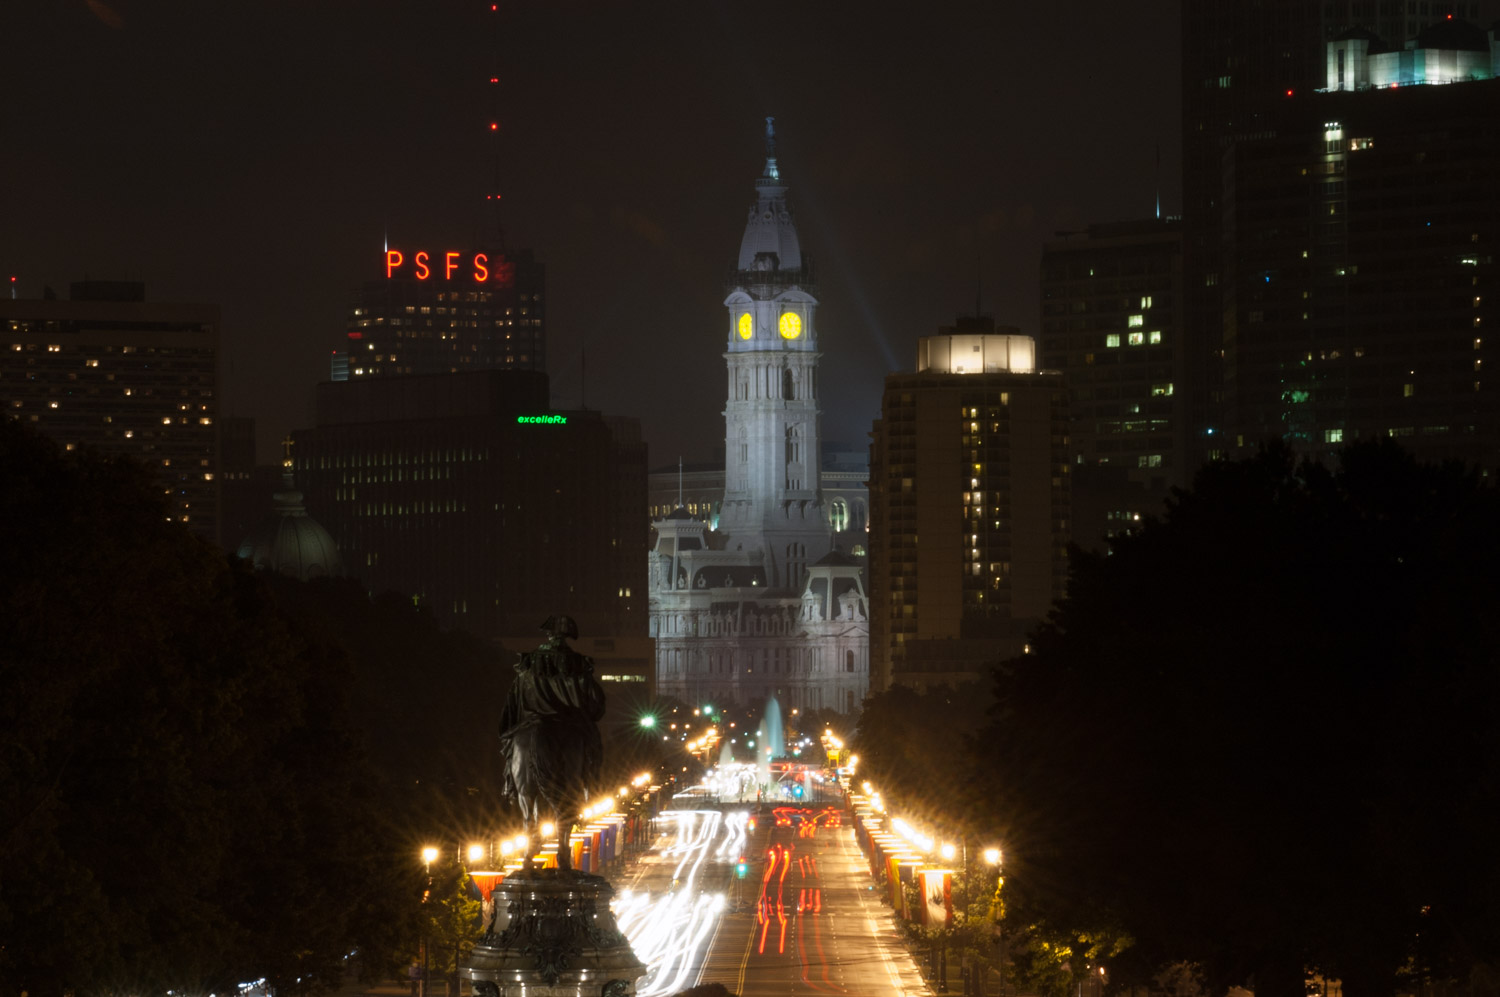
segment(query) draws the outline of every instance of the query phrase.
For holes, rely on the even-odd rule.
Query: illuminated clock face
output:
[[[780,317],[779,330],[781,337],[788,340],[793,340],[801,336],[802,326],[800,316],[794,312],[786,312]]]
[[[751,313],[745,312],[740,317],[738,321],[738,331],[739,337],[743,340],[748,340],[752,338],[753,330]]]

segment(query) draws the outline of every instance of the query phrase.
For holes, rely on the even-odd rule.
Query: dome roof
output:
[[[304,497],[287,482],[286,489],[275,494],[273,511],[246,536],[237,550],[237,556],[249,560],[257,570],[266,569],[304,581],[317,577],[341,575],[342,569],[337,547],[328,531],[308,515],[302,503]]]
[[[786,201],[786,187],[782,184],[776,158],[774,130],[771,118],[767,118],[766,137],[766,163],[761,177],[756,181],[757,202],[750,210],[738,258],[738,269],[742,271],[759,270],[800,270],[803,264],[799,238]]]

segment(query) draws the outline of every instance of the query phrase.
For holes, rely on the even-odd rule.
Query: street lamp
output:
[[[983,855],[986,863],[994,867],[996,871],[996,888],[992,907],[999,953],[998,967],[1000,975],[1000,987],[1001,997],[1005,995],[1005,975],[1007,956],[1005,939],[1003,929],[1003,901],[1001,895],[1003,884],[1003,876],[1001,875],[1002,857],[1001,849],[994,847],[984,849]]]

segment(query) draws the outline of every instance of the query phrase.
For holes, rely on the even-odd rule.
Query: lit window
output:
[[[1144,333],[1138,332],[1131,332],[1128,337],[1128,341],[1129,345],[1141,345],[1144,343],[1145,339]]]
[[[1148,295],[1146,296],[1142,296],[1140,300],[1140,307],[1144,310],[1152,307],[1152,297]]]
[[[1162,343],[1162,334],[1160,330],[1154,330],[1148,333],[1148,342],[1153,345]]]
[[[1341,443],[1343,440],[1343,429],[1327,429],[1323,434],[1325,443]]]
[[[1106,334],[1106,348],[1120,347],[1121,336],[1117,333]]]
[[[1142,327],[1144,323],[1144,316],[1140,314],[1133,314],[1128,317],[1128,328],[1135,328]]]
[[[1153,397],[1165,397],[1172,396],[1174,392],[1174,387],[1172,382],[1152,384],[1151,393]]]

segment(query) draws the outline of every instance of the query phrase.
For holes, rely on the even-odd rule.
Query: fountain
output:
[[[756,755],[758,782],[768,797],[772,789],[770,763],[772,759],[782,757],[785,753],[784,735],[780,708],[776,698],[772,697],[767,700],[762,719],[757,730]]]

